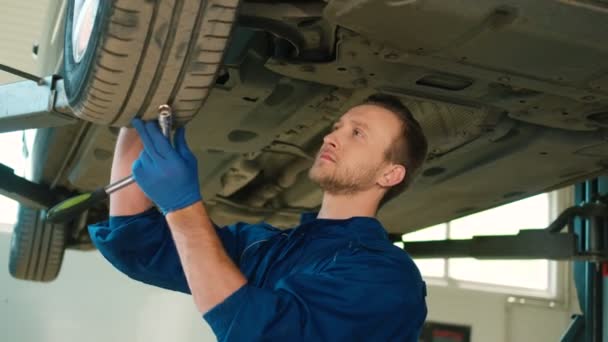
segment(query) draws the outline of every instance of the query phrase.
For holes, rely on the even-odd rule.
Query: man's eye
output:
[[[357,129],[354,129],[353,132],[354,135],[357,136],[362,136],[362,134],[361,130]]]

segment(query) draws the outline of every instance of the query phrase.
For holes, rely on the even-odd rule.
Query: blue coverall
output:
[[[417,268],[407,253],[392,244],[379,221],[370,217],[356,217],[348,219],[317,219],[314,213],[303,214],[300,225],[293,229],[281,230],[265,223],[253,224],[240,223],[216,229],[227,253],[249,282],[202,316],[220,341],[417,341],[427,313],[425,300],[426,287]],[[133,279],[163,288],[186,293],[190,292],[179,258],[166,221],[161,213],[154,208],[138,215],[112,217],[108,220],[88,227],[93,242],[106,259],[118,269]]]

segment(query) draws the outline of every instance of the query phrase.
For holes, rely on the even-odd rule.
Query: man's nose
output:
[[[337,149],[339,145],[338,142],[337,136],[336,135],[336,131],[338,130],[333,130],[335,131],[331,132],[324,137],[323,139],[324,145],[330,146],[335,149]]]

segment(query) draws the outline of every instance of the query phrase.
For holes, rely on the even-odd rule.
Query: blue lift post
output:
[[[517,235],[493,236],[475,236],[467,240],[452,240],[404,242],[401,234],[388,234],[392,240],[403,242],[408,253],[415,258],[439,258],[472,257],[479,259],[506,260],[539,259],[573,261],[574,279],[582,314],[572,316],[573,320],[560,340],[564,342],[608,342],[608,231],[608,177],[600,177],[575,185],[575,205],[563,210],[553,222],[545,228],[521,230]]]
[[[569,328],[562,338],[564,342],[578,341],[585,342],[599,342],[608,341],[608,328],[606,311],[608,312],[608,293],[608,277],[604,275],[608,269],[607,264],[596,261],[573,261],[573,267],[575,284],[581,308],[582,315],[575,315]],[[605,230],[608,226],[606,219],[600,218],[585,219],[577,217],[574,221],[574,233],[579,237],[580,249],[591,253],[603,251],[608,247],[608,235]],[[575,203],[593,202],[603,195],[608,194],[608,177],[600,177],[575,185]]]

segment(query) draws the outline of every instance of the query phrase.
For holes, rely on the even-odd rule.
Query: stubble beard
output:
[[[338,164],[333,165],[333,168],[326,167],[325,170],[321,165],[317,165],[318,160],[313,165],[309,171],[308,176],[314,182],[325,192],[334,195],[352,195],[370,188],[374,182],[378,168],[365,167],[351,168],[343,167],[339,169]]]

